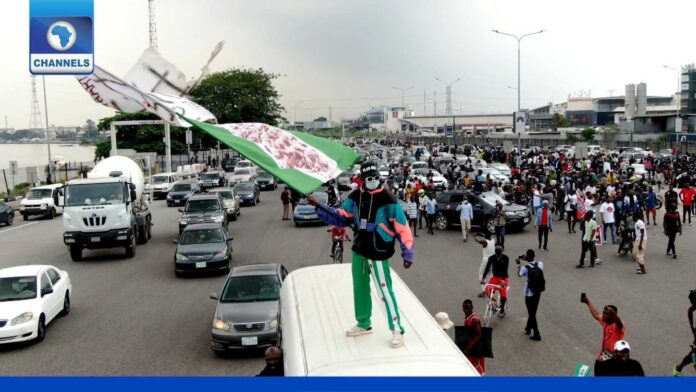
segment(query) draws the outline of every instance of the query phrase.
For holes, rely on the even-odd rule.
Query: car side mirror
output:
[[[233,239],[233,237],[229,237],[226,241],[227,242],[231,242]]]
[[[131,189],[130,192],[130,201],[135,202],[137,198],[136,191],[133,189]]]
[[[56,192],[53,197],[54,205],[57,206],[59,205],[59,196]]]
[[[173,244],[177,244],[178,246],[179,240],[175,240],[177,239],[173,240],[172,241]]]
[[[216,293],[210,293],[209,296],[210,299],[215,300],[219,300],[219,295]]]
[[[179,212],[183,213],[185,211],[183,209],[179,208],[178,211]]]
[[[44,288],[43,288],[41,292],[41,296],[43,297],[54,292],[52,288],[48,287]]]

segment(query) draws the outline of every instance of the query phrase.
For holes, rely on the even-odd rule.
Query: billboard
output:
[[[596,125],[597,121],[597,113],[592,110],[584,110],[580,111],[566,111],[565,116],[570,121],[571,125],[575,126]]]
[[[529,114],[525,111],[517,111],[519,112],[514,112],[514,132],[517,133],[524,133],[526,130],[527,118],[527,114]]]

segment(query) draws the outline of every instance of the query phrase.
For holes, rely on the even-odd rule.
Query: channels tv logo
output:
[[[94,69],[93,38],[93,2],[89,0],[74,0],[65,3],[54,0],[31,0],[30,5],[30,70],[32,74],[68,74],[72,75],[85,74],[91,74]],[[60,2],[60,7],[56,6]]]

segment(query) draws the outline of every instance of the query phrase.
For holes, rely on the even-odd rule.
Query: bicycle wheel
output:
[[[484,327],[488,327],[490,319],[492,315],[493,311],[493,305],[490,299],[489,298],[487,305],[486,304],[486,309],[484,313],[483,321],[483,325]]]

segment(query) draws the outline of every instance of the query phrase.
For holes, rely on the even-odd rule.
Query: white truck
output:
[[[65,186],[63,220],[64,232],[63,236],[64,242],[68,247],[73,261],[81,261],[83,249],[98,249],[124,247],[126,251],[126,257],[135,257],[136,243],[145,244],[151,237],[152,218],[144,192],[144,177],[141,167],[132,159],[121,156],[115,156],[103,160],[97,164],[85,179],[70,180]]]

